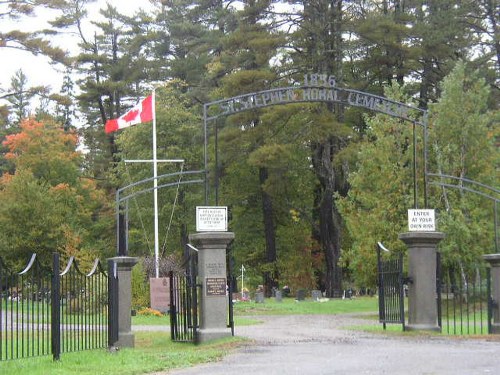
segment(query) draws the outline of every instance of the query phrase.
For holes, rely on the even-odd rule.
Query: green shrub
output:
[[[150,294],[149,281],[145,272],[142,261],[139,261],[137,265],[133,267],[132,272],[131,278],[132,298],[132,308],[136,310],[150,306]]]

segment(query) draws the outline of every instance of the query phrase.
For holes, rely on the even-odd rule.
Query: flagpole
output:
[[[157,166],[158,162],[157,155],[156,116],[156,107],[155,103],[156,99],[156,88],[153,88],[152,97],[153,126],[153,161],[154,193],[154,241],[155,263],[155,274],[156,278],[159,278],[159,233],[158,210],[158,183],[157,179],[158,175]]]

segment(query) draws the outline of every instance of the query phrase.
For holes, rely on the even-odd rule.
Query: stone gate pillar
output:
[[[500,311],[499,307],[500,299],[500,254],[488,254],[482,256],[489,264],[491,268],[491,296],[487,296],[493,300],[492,317],[493,321],[491,325],[491,333],[500,334]]]
[[[438,326],[436,284],[436,249],[437,245],[444,237],[444,233],[438,232],[408,232],[399,234],[399,239],[403,241],[408,247],[409,259],[409,270],[408,274],[409,278],[408,311],[408,330],[441,330]]]
[[[231,330],[227,327],[228,315],[227,279],[226,268],[226,251],[227,247],[234,238],[234,233],[230,232],[203,232],[189,235],[190,242],[195,245],[198,250],[198,282],[201,283],[200,312],[200,328],[198,338],[200,342],[225,337],[231,335]]]
[[[113,262],[116,268],[116,273],[118,281],[118,341],[113,344],[114,346],[121,347],[134,347],[135,343],[135,336],[131,329],[131,313],[132,301],[131,278],[131,272],[134,265],[138,263],[138,258],[125,256],[119,256],[108,259]]]

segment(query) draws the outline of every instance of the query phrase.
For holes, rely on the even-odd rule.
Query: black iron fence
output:
[[[455,335],[486,334],[491,333],[491,323],[492,319],[491,308],[491,284],[490,270],[485,263],[481,262],[473,266],[465,267],[459,263],[452,263],[442,267],[439,253],[438,252],[437,273],[438,323],[443,333]]]
[[[81,272],[74,258],[70,258],[65,268],[61,273],[59,254],[53,254],[52,267],[43,266],[34,253],[27,266],[20,272],[13,272],[0,259],[0,360],[5,360],[48,355],[52,354],[54,359],[59,359],[61,353],[107,347],[116,328],[109,326],[109,318],[113,305],[109,303],[108,297],[117,295],[115,290],[110,289],[117,281],[109,278],[113,282],[108,283],[108,276],[98,259],[94,262],[92,270],[87,274]]]
[[[185,261],[183,265],[184,271],[177,274],[170,270],[169,277],[170,299],[170,316],[171,340],[179,342],[198,342],[199,318],[198,306],[200,285],[197,284],[197,264],[198,258],[196,249],[188,245],[185,250]]]
[[[196,283],[195,279],[189,275],[175,275],[172,270],[169,275],[170,293],[170,315],[171,337],[173,341],[180,342],[191,342],[198,343],[199,316],[198,311],[198,293],[199,287]]]
[[[46,355],[51,353],[51,331],[50,327],[51,317],[51,271],[41,265],[34,254],[25,269],[18,273],[12,273],[0,259],[0,291],[1,295],[0,310],[0,360]]]
[[[403,254],[392,256],[388,259],[383,259],[381,251],[390,252],[379,242],[377,246],[378,286],[379,294],[379,319],[385,329],[387,323],[393,323],[402,324],[403,331],[405,328],[404,301],[403,257]]]

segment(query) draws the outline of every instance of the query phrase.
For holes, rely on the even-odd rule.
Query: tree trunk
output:
[[[277,256],[275,238],[275,227],[272,197],[264,190],[264,185],[268,177],[268,173],[267,168],[261,167],[259,170],[259,179],[261,187],[262,207],[264,228],[265,232],[265,242],[266,266],[271,269],[264,272],[264,277],[265,293],[267,297],[270,297],[272,293],[272,289],[278,287],[278,273],[276,265]]]
[[[313,215],[314,220],[317,225],[312,231],[313,238],[320,244],[325,257],[325,270],[320,272],[320,288],[325,291],[328,297],[340,296],[342,288],[342,279],[341,268],[339,264],[341,236],[341,218],[335,205],[334,198],[337,182],[343,176],[337,176],[333,163],[334,156],[340,149],[340,138],[333,136],[312,145],[312,160],[314,172],[319,182],[315,192]],[[338,83],[342,82],[342,64],[343,48],[342,44],[343,8],[343,0],[319,0],[314,2],[304,2],[304,22],[310,31],[311,35],[305,42],[306,52],[312,68],[319,72],[334,75]],[[342,121],[342,108],[335,108],[337,120]],[[329,110],[334,111],[334,107],[329,105]]]
[[[314,238],[321,244],[325,257],[325,273],[321,283],[328,297],[337,297],[341,295],[342,285],[342,277],[341,268],[339,264],[340,255],[341,233],[341,217],[335,205],[334,198],[336,187],[335,181],[336,177],[332,162],[335,153],[337,150],[335,138],[331,138],[327,141],[313,145],[313,164],[319,183],[315,193],[316,195],[315,200],[316,204],[314,208],[313,216],[318,222],[318,226],[319,230],[313,232]]]

